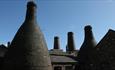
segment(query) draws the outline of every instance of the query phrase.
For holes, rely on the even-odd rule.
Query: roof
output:
[[[110,67],[114,66],[113,67],[115,66],[114,62],[115,64],[115,53],[114,55],[115,51],[115,31],[110,29],[102,39],[98,44],[96,47],[97,53],[95,61],[95,63],[102,64],[103,67],[103,63],[104,64],[108,66],[112,66]],[[112,69],[107,69],[110,70]]]
[[[52,55],[50,56],[51,58],[51,62],[54,63],[76,63],[77,61],[76,62],[75,57],[65,56]]]
[[[62,51],[64,50],[58,49],[51,49],[50,51],[49,49],[49,54],[52,55],[70,55],[68,53],[64,52]]]
[[[99,48],[101,50],[107,49],[108,47],[108,49],[113,47],[115,49],[114,47],[115,43],[115,31],[111,29],[110,29],[102,39],[97,45],[96,48]]]

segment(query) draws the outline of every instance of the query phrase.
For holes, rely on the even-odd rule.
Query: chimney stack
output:
[[[28,2],[27,7],[26,16],[25,21],[29,21],[34,20],[36,21],[36,10],[37,6],[33,1],[29,1],[31,2]]]
[[[60,49],[59,37],[57,36],[55,36],[54,39],[54,49]]]
[[[84,41],[94,40],[92,39],[94,39],[92,31],[92,27],[89,25],[87,25],[87,27],[86,25],[84,29],[85,33],[85,37]]]
[[[74,40],[74,33],[72,32],[68,32],[68,38],[67,43],[67,47],[66,47],[68,52],[72,52],[75,51],[75,47]]]

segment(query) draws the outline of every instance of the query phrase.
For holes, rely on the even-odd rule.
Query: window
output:
[[[60,66],[56,66],[55,65],[54,70],[62,70],[62,67]]]
[[[71,66],[67,66],[66,65],[65,70],[73,70],[73,67]]]

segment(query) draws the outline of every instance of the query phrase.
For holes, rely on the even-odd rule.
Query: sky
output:
[[[108,31],[110,29],[111,29],[115,30],[115,0],[34,0],[38,7],[37,8],[37,18],[38,24],[40,27],[44,35],[48,48],[48,49],[52,49],[53,47],[54,36],[59,36],[60,40],[60,45],[61,49],[65,49],[67,42],[67,33],[71,31],[74,32],[74,37],[76,49],[79,49],[82,44],[84,40],[84,28],[86,25],[90,25],[92,26],[92,30],[96,41],[97,41],[97,43],[101,40]],[[29,0],[0,0],[0,44],[7,44],[8,40],[9,41],[11,42],[15,35],[15,34],[24,21],[26,12],[26,5]]]

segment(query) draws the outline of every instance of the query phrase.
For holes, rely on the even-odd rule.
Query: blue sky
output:
[[[35,0],[36,4],[38,5],[37,12],[37,17],[38,23],[41,28],[41,29],[44,34],[47,44],[48,48],[51,49],[53,48],[53,40],[54,36],[59,36],[60,38],[60,43],[61,49],[65,49],[65,47],[67,43],[67,32],[71,31],[74,32],[74,36],[75,40],[76,49],[79,49],[83,42],[84,38],[84,26],[89,25],[91,25],[93,29],[94,36],[97,42],[99,42],[109,29],[111,29],[115,30],[115,1],[113,0]],[[13,38],[18,29],[23,22],[25,17],[27,0],[0,0],[0,44],[4,43],[5,45],[8,41],[12,41]]]

